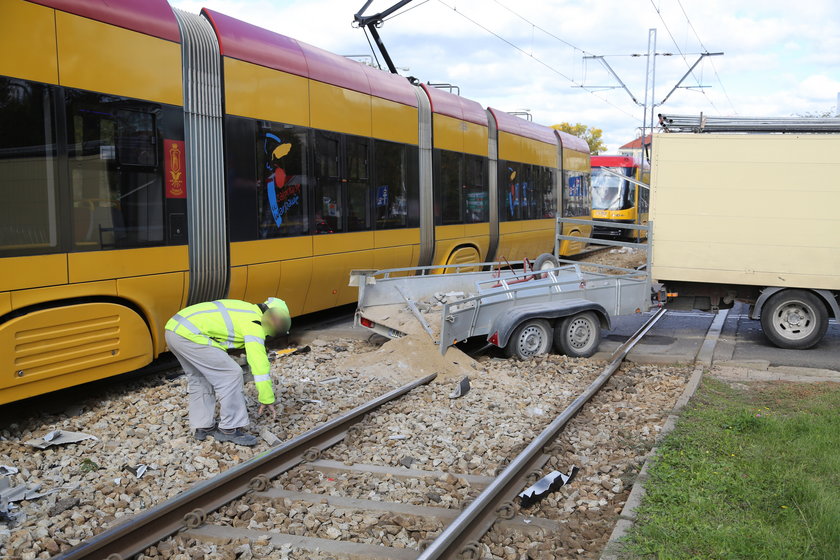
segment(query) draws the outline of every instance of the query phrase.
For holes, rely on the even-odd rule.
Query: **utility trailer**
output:
[[[756,118],[695,117],[659,115],[664,131],[653,136],[651,209],[652,277],[666,286],[670,308],[713,310],[732,307],[735,301],[750,303],[750,318],[759,319],[766,337],[778,347],[802,349],[816,345],[825,334],[830,317],[840,320],[840,133],[840,119]]]
[[[652,306],[651,283],[648,270],[627,269],[592,263],[579,263],[546,255],[538,259],[540,266],[533,266],[527,261],[514,263],[478,263],[369,271],[352,271],[350,285],[360,289],[355,323],[392,339],[410,334],[429,335],[444,354],[449,346],[474,337],[486,337],[488,344],[504,348],[508,356],[524,359],[547,352],[553,347],[559,352],[572,356],[589,357],[598,350],[601,328],[610,328],[611,317],[647,311]],[[562,222],[567,221],[561,218],[558,222],[558,232],[562,230]]]

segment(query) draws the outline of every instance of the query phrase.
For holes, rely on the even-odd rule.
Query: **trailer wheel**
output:
[[[600,321],[594,312],[587,311],[562,319],[555,330],[554,339],[556,350],[571,357],[591,357],[598,349],[601,338],[601,332]]]
[[[541,319],[534,319],[522,323],[515,329],[505,349],[507,357],[515,357],[522,360],[526,360],[539,355],[547,353],[551,346],[552,334],[552,328],[548,321]]]
[[[543,253],[537,257],[534,263],[533,267],[534,271],[541,271],[556,268],[559,266],[559,262],[553,254],[547,253]]]
[[[769,298],[762,309],[760,321],[765,335],[775,346],[790,349],[806,349],[815,345],[824,335],[828,326],[828,315],[825,307],[816,295],[806,290],[783,290]]]

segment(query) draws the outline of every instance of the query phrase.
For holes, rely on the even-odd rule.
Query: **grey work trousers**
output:
[[[171,331],[166,330],[165,339],[170,350],[176,357],[186,373],[188,384],[189,406],[189,422],[192,429],[209,428],[215,425],[215,402],[217,398],[220,405],[220,416],[219,427],[224,429],[243,428],[250,424],[243,391],[243,370],[225,351],[213,346],[199,344]]]

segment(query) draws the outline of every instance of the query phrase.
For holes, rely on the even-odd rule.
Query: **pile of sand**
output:
[[[418,319],[406,305],[402,304],[372,306],[364,309],[363,316],[377,323],[409,335],[422,335],[429,339],[428,334]],[[422,304],[421,314],[429,326],[435,339],[439,339],[441,327],[442,305],[434,306]]]
[[[604,251],[599,251],[591,255],[585,256],[578,261],[582,264],[586,262],[614,266],[630,269],[635,269],[645,264],[647,259],[646,248],[621,247]],[[599,267],[582,267],[583,271],[615,275],[627,273],[623,271],[614,269],[607,269]]]
[[[438,380],[454,378],[474,374],[481,369],[477,362],[455,347],[449,347],[445,355],[441,355],[439,347],[431,341],[425,331],[421,334],[410,335],[388,341],[379,348],[370,352],[355,354],[335,360],[333,364],[336,369],[352,370],[362,375],[393,380],[399,382],[405,382],[434,373],[438,373]]]

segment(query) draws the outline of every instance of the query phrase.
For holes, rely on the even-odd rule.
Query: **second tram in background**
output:
[[[645,235],[638,232],[612,227],[610,223],[635,224],[647,224],[649,212],[649,189],[639,186],[628,180],[623,180],[607,170],[647,184],[650,182],[650,166],[646,163],[641,163],[636,158],[622,155],[602,155],[591,157],[592,220],[604,223],[595,227],[594,236],[604,238],[628,238]]]

